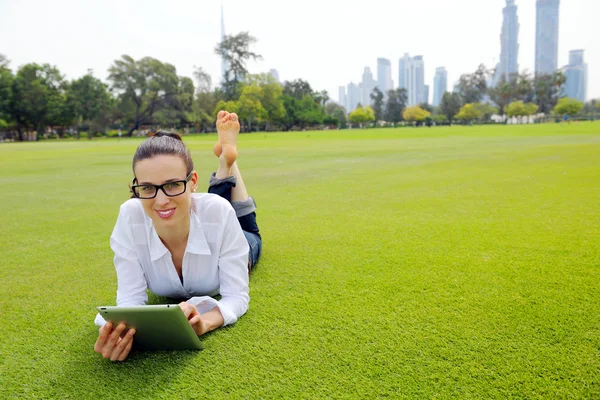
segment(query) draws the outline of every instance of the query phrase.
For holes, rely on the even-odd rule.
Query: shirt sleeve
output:
[[[221,299],[218,301],[208,296],[196,297],[191,298],[188,302],[195,305],[201,315],[217,305],[224,319],[224,326],[233,324],[248,310],[249,296],[248,256],[249,246],[232,207],[227,214],[218,263],[218,269]]]
[[[116,300],[117,306],[132,306],[145,305],[148,299],[146,290],[147,284],[144,273],[134,248],[134,241],[130,222],[125,210],[124,206],[122,206],[114,229],[110,239],[110,244],[114,254],[114,263],[117,275],[118,284]],[[95,317],[95,324],[102,327],[107,321],[99,314]]]

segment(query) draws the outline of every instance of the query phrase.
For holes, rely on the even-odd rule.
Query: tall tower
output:
[[[399,61],[399,88],[407,90],[408,105],[415,105],[426,102],[428,97],[428,88],[425,87],[424,80],[424,60],[423,56],[410,57],[410,56],[407,52]]]
[[[575,50],[570,51],[569,64],[563,68],[566,79],[565,90],[565,94],[567,97],[576,99],[582,102],[587,101],[588,64],[584,62],[584,50]]]
[[[221,67],[222,72],[221,75],[221,81],[224,82],[226,74],[229,68],[229,65],[227,61],[222,56]],[[221,2],[221,40],[222,42],[225,38],[225,30],[224,15],[223,2]]]
[[[379,89],[383,94],[386,99],[388,91],[393,89],[393,82],[391,76],[391,64],[390,60],[383,58],[377,58],[377,85]]]
[[[559,12],[560,0],[537,0],[536,7],[536,33],[535,74],[553,74],[558,68],[558,50],[559,28]]]
[[[504,17],[503,22],[501,36],[501,50],[499,68],[500,73],[496,76],[499,78],[504,77],[507,82],[511,74],[518,73],[518,59],[519,45],[518,41],[519,29],[519,25],[517,11],[517,7],[515,4],[515,0],[506,0],[506,6],[503,10]]]
[[[447,72],[444,67],[437,67],[434,79],[434,95],[432,105],[435,106],[439,106],[441,102],[442,98],[444,94],[448,89]]]

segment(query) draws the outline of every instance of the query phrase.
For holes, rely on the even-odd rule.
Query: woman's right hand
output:
[[[123,322],[113,329],[113,324],[109,321],[99,329],[98,338],[94,346],[94,350],[105,358],[110,358],[111,361],[124,361],[128,355],[132,347],[133,341],[133,337],[135,333],[135,329],[129,329],[124,336],[126,326]]]

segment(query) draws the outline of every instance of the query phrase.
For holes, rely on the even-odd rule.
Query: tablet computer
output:
[[[133,348],[140,350],[200,350],[202,346],[201,341],[194,331],[182,310],[178,305],[165,304],[167,305],[151,305],[126,307],[112,306],[101,306],[96,308],[105,321],[111,321],[115,327],[123,321],[129,328],[135,328],[136,332],[133,341]]]

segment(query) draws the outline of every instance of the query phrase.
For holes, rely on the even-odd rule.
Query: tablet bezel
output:
[[[189,323],[180,307],[175,304],[164,304],[162,305],[150,305],[125,307],[115,306],[100,306],[96,308],[105,321],[113,321],[113,327],[124,321],[128,328],[136,328],[133,348],[140,350],[202,350],[202,343]]]

